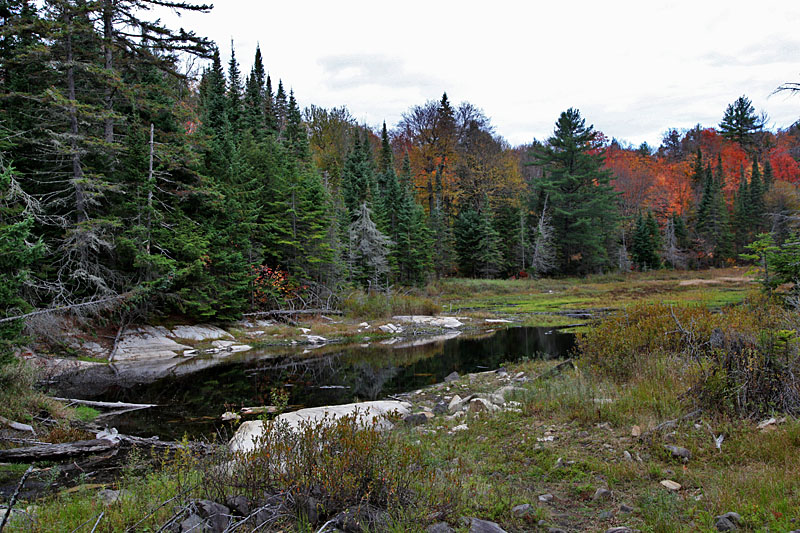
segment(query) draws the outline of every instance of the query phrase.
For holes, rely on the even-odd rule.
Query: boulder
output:
[[[464,324],[456,317],[437,316],[417,315],[402,315],[392,317],[395,321],[442,328],[452,329],[462,327]]]
[[[474,398],[469,401],[469,411],[474,413],[487,412],[491,412],[497,409],[497,407],[487,400],[483,398]]]
[[[444,522],[438,522],[438,523],[431,525],[426,528],[426,533],[453,533],[456,531],[451,527],[450,527],[448,523]]]
[[[423,413],[415,413],[407,415],[403,418],[404,423],[409,426],[416,426],[426,424],[429,418]]]
[[[444,378],[444,380],[447,384],[448,383],[459,380],[460,379],[460,375],[456,371],[452,372]]]
[[[200,500],[195,502],[198,514],[205,519],[208,525],[207,531],[214,533],[221,533],[226,530],[229,524],[230,509],[223,505],[210,500]]]

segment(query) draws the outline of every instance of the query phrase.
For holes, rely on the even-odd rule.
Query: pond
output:
[[[53,386],[57,393],[74,398],[156,404],[160,407],[127,413],[103,421],[123,433],[175,440],[186,434],[191,438],[210,437],[226,425],[218,418],[225,410],[237,410],[243,406],[271,405],[273,390],[287,391],[289,405],[294,408],[319,406],[380,399],[440,382],[454,370],[460,374],[496,369],[505,363],[527,358],[555,358],[568,356],[574,348],[576,336],[552,328],[510,327],[476,336],[456,333],[430,339],[408,339],[392,344],[348,345],[329,345],[318,355],[307,350],[282,351],[274,348],[238,354],[211,366],[197,365],[197,370],[132,384],[119,376],[118,371],[105,366],[67,378]]]

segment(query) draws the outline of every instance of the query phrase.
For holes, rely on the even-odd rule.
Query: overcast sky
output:
[[[771,129],[788,127],[800,117],[800,96],[770,95],[784,81],[800,82],[800,4],[797,0],[549,1],[478,1],[405,0],[400,2],[339,0],[216,0],[212,13],[162,17],[172,27],[182,26],[216,41],[226,62],[232,38],[244,73],[249,71],[257,42],[275,87],[279,78],[294,91],[301,108],[313,104],[325,107],[345,105],[359,121],[375,126],[385,120],[391,128],[408,108],[447,93],[453,104],[466,100],[486,111],[498,133],[515,145],[549,137],[560,112],[575,106],[594,127],[609,136],[637,145],[643,141],[657,147],[666,129],[718,125],[727,105],[743,94],[751,99],[757,111],[766,111]]]

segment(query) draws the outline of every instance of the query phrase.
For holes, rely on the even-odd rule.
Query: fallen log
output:
[[[72,404],[77,404],[92,407],[118,409],[142,409],[155,407],[159,406],[156,404],[142,404],[118,402],[91,401],[89,400],[74,399],[55,397],[51,397],[51,399]]]
[[[43,461],[54,461],[105,452],[113,449],[119,446],[119,442],[103,439],[95,439],[68,443],[38,445],[4,450],[0,450],[0,462],[17,463],[27,463]]]

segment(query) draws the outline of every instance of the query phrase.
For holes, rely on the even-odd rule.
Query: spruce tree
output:
[[[752,234],[751,221],[751,199],[747,179],[742,168],[740,174],[740,183],[734,201],[733,221],[735,226],[734,231],[734,238],[737,251],[741,252],[746,244],[750,243]]]
[[[265,112],[267,107],[265,100],[265,72],[259,47],[257,46],[253,66],[246,82],[244,94],[244,104],[243,109],[245,125],[257,136],[264,135],[266,128]]]
[[[749,206],[750,224],[753,234],[760,233],[762,229],[766,226],[765,221],[765,211],[764,198],[765,188],[761,176],[757,160],[754,156],[752,164],[752,170],[749,191]]]
[[[552,208],[552,223],[555,231],[559,270],[563,272],[583,274],[602,270],[612,265],[608,252],[609,242],[616,238],[618,214],[617,195],[610,184],[611,174],[602,168],[603,156],[596,145],[596,133],[591,125],[587,127],[578,110],[570,109],[560,115],[554,134],[545,146],[533,152],[536,164],[543,167],[544,175],[537,186],[543,197],[548,197]]]
[[[228,105],[227,103],[228,119],[234,132],[238,132],[242,124],[243,108],[242,104],[243,96],[243,90],[240,69],[235,55],[235,51],[233,41],[231,41],[231,55],[228,68]]]

